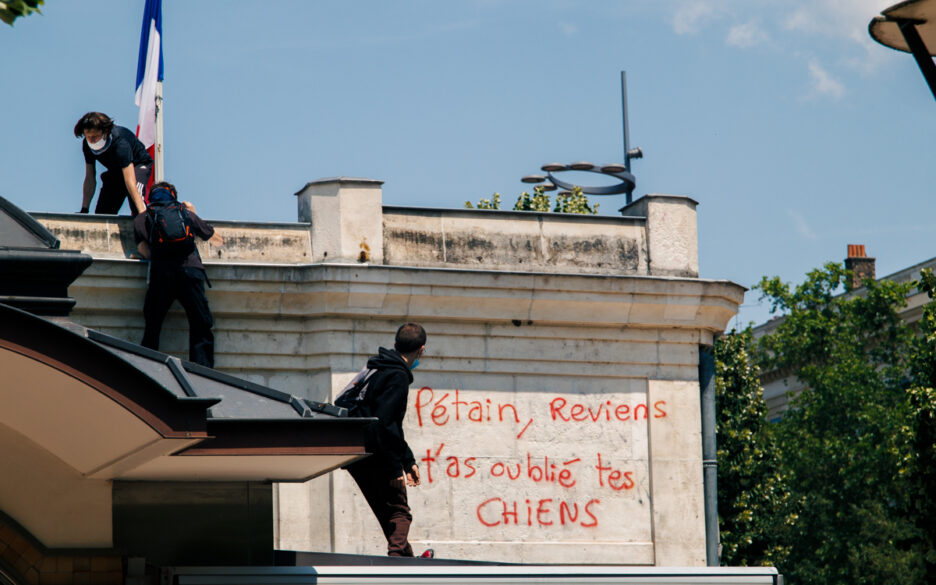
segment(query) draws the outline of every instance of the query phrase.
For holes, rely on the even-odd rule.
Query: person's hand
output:
[[[193,204],[189,201],[183,201],[182,204],[185,209],[189,212],[197,215],[197,213]]]
[[[407,486],[414,487],[419,485],[420,483],[419,471],[417,465],[413,464],[410,470],[405,473]]]

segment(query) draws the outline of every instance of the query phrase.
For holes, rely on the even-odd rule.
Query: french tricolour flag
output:
[[[146,0],[143,18],[136,84],[135,102],[139,109],[137,135],[155,161],[156,105],[157,82],[163,81],[163,63],[161,37],[161,0]]]

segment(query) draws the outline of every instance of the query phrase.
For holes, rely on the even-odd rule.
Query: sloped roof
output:
[[[0,247],[29,248],[40,248],[59,249],[59,241],[56,237],[30,215],[5,198],[0,197]]]
[[[59,249],[59,240],[26,212],[0,196],[0,431],[14,443],[24,438],[88,479],[247,481],[303,481],[365,456],[363,430],[369,420],[348,418],[344,409],[307,400],[188,362],[83,327],[65,319],[74,304],[67,287],[91,264],[93,258],[79,252]]]
[[[244,481],[303,481],[365,456],[363,430],[370,419],[348,418],[344,409],[304,399],[160,353],[65,321],[59,323],[0,303],[0,413],[0,423],[25,436],[85,476],[94,479]]]
[[[0,196],[0,302],[30,311],[37,314],[63,316],[68,314],[76,302],[67,295],[67,288],[92,262],[92,257],[77,251],[59,249],[59,240],[28,214],[4,198]]]

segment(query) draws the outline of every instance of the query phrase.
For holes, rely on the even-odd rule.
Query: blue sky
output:
[[[318,1],[163,0],[166,175],[207,219],[296,220],[295,192],[309,180],[340,175],[383,179],[386,204],[453,208],[500,191],[508,207],[525,187],[518,180],[550,161],[620,162],[622,155],[619,71],[627,70],[631,146],[642,146],[646,158],[633,162],[637,192],[684,194],[698,200],[701,276],[728,279],[749,287],[766,274],[797,282],[813,267],[843,258],[849,243],[865,244],[880,277],[936,255],[934,137],[936,133],[936,105],[911,57],[875,44],[867,34],[867,23],[892,0],[778,0],[664,1],[592,0]],[[0,194],[28,210],[74,212],[80,207],[83,161],[71,128],[83,112],[99,109],[132,129],[138,116],[133,97],[143,0],[47,0],[42,13],[0,28],[0,112]],[[767,318],[756,292],[748,294],[738,322]],[[623,197],[599,198],[601,214],[616,214]]]

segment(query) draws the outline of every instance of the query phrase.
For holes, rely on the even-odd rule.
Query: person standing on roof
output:
[[[346,466],[377,518],[388,543],[388,555],[413,557],[413,551],[408,539],[412,517],[407,498],[407,485],[412,487],[420,485],[419,470],[412,452],[405,439],[402,425],[407,406],[408,389],[414,378],[412,373],[425,349],[426,333],[423,327],[416,323],[405,323],[397,330],[393,351],[380,347],[378,353],[368,360],[366,368],[345,390],[352,388],[357,382],[366,380],[366,389],[360,390],[359,407],[351,410],[353,416],[375,417],[379,420],[368,427],[364,445],[371,456]],[[431,549],[423,553],[422,557],[433,557]]]
[[[134,234],[140,256],[150,259],[147,290],[143,310],[145,328],[141,345],[158,351],[162,324],[171,305],[177,299],[184,309],[189,323],[189,361],[208,367],[214,368],[214,354],[213,319],[205,293],[207,275],[195,244],[196,236],[215,246],[222,246],[223,239],[212,226],[197,216],[193,205],[187,201],[179,203],[175,186],[165,181],[153,185],[150,206],[146,212],[138,214],[134,220]],[[184,235],[175,241],[167,237],[174,227],[174,231]],[[170,225],[174,220],[177,225]]]
[[[99,214],[117,214],[121,208],[125,199],[129,199],[131,215],[135,216],[145,210],[144,196],[152,169],[153,161],[143,145],[129,129],[115,125],[111,118],[101,112],[89,112],[80,118],[74,129],[74,136],[82,139],[82,149],[86,165],[82,194],[82,205],[79,213],[88,213],[96,187],[96,161],[107,169],[101,174],[102,184],[95,211]]]

